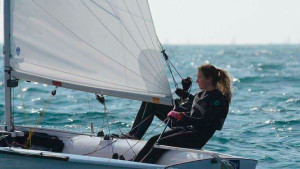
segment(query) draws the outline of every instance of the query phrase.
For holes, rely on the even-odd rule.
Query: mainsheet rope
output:
[[[56,95],[56,92],[58,87],[56,86],[54,90],[51,93],[51,94],[48,99],[45,105],[42,110],[41,112],[40,110],[39,116],[36,120],[34,127],[33,126],[32,130],[29,130],[29,133],[25,143],[23,146],[25,147],[29,144],[30,149],[32,145],[31,146],[31,141],[33,134],[34,136],[35,131],[42,120],[44,116],[45,115],[48,108],[52,102]],[[26,112],[26,111],[22,105],[23,109],[23,111]],[[22,101],[24,104],[24,100],[21,98],[23,101]],[[26,113],[25,114],[26,116]],[[27,117],[26,118],[27,120]]]
[[[103,103],[104,109],[104,113],[109,115],[108,116],[106,119],[107,119],[107,124],[109,132],[109,138],[110,136],[110,128],[108,118],[113,116],[111,114],[111,113],[108,109],[105,103],[105,99],[104,96],[100,95],[102,96],[96,94],[96,98],[102,105]],[[127,139],[128,138],[125,138],[127,143],[132,151],[134,151],[132,152],[136,155],[135,151],[133,149]],[[124,133],[121,129],[119,125],[116,122],[117,127],[122,135],[124,135]],[[102,141],[101,139],[98,145],[95,150],[97,150],[100,145],[101,140]],[[113,150],[113,146],[111,146],[112,148],[112,153],[114,154]],[[102,126],[102,131],[104,131],[104,129]],[[104,120],[103,123],[104,125]]]

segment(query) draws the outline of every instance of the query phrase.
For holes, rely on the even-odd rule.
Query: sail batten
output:
[[[159,100],[164,100],[164,104],[171,104],[171,93],[169,85],[163,65],[163,57],[160,52],[160,48],[154,27],[147,0],[116,0],[112,1],[94,0],[87,1],[77,0],[53,0],[49,1],[39,0],[16,0],[11,2],[11,54],[12,52],[11,64],[15,77],[49,84],[53,81],[61,81],[63,87],[90,92],[99,92],[114,96],[153,102],[152,98],[162,98]]]

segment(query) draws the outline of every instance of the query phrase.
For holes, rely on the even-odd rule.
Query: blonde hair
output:
[[[212,77],[212,82],[214,86],[221,91],[223,95],[225,95],[228,99],[230,103],[231,101],[232,96],[231,87],[231,82],[229,74],[226,70],[218,68],[210,64],[204,64],[198,68],[198,71],[201,71],[205,77],[206,78]]]

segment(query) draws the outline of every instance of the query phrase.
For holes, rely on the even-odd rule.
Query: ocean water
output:
[[[259,160],[257,168],[262,169],[268,168],[277,169],[287,168],[292,169],[300,168],[300,45],[236,45],[222,46],[218,45],[198,46],[164,46],[172,61],[183,77],[190,76],[195,80],[198,65],[209,63],[225,69],[231,74],[233,85],[233,100],[223,130],[217,132],[204,148],[205,149]],[[110,132],[120,134],[119,126],[123,133],[129,131],[140,105],[139,101],[126,100],[107,96],[107,107],[111,114],[104,113],[103,106],[96,101],[93,94],[59,88],[56,96],[50,104],[49,98],[54,87],[32,82],[21,81],[18,87],[13,90],[13,107],[15,123],[19,125],[35,125],[41,111],[48,106],[45,114],[38,126],[84,132],[90,132],[90,122],[94,124],[95,131],[101,130],[103,125],[103,118],[110,120]],[[156,118],[144,139],[161,132],[164,126]],[[4,97],[3,84],[0,88],[0,123],[4,122]],[[197,92],[197,85],[192,85],[192,93]],[[175,88],[170,75],[169,76],[170,87]],[[3,62],[1,58],[0,64],[3,71]],[[103,130],[108,133],[107,125]],[[175,79],[180,80],[177,74]]]

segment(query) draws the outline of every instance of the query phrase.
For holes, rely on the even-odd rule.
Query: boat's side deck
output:
[[[4,147],[0,147],[0,162],[4,168],[8,167],[10,168],[14,168],[22,166],[23,169],[31,169],[37,166],[44,166],[41,168],[49,168],[53,169],[54,168],[58,169],[62,168],[66,169],[89,168],[95,168],[100,169],[104,168],[123,169],[131,169],[135,168],[146,169],[163,169],[167,166],[160,165],[140,163],[129,161],[120,160],[105,158],[86,156],[70,154],[49,152],[45,151],[33,150],[22,149],[18,148]],[[8,160],[13,162],[8,164]],[[18,161],[22,161],[22,164],[18,163]]]

